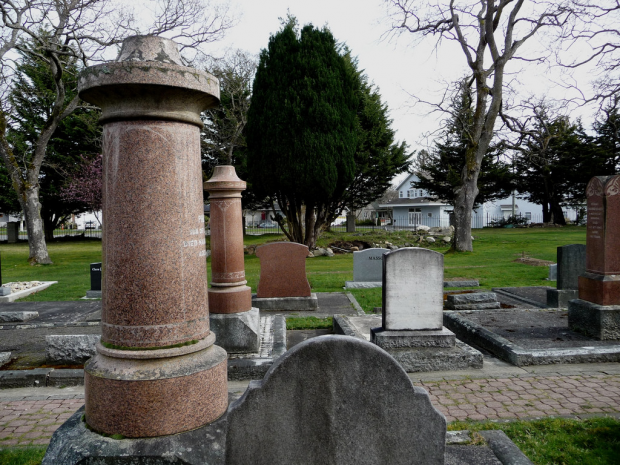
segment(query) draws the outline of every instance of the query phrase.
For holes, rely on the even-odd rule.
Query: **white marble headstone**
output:
[[[402,248],[383,255],[383,329],[388,330],[438,330],[443,328],[443,254],[423,248]]]

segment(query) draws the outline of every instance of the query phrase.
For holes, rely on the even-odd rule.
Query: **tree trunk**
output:
[[[471,220],[474,202],[478,192],[476,177],[468,177],[458,191],[454,207],[454,219],[455,225],[454,239],[452,247],[455,251],[461,252],[466,251],[473,251],[473,246],[471,238]]]
[[[40,214],[41,205],[39,201],[38,187],[33,187],[25,190],[25,199],[21,202],[26,222],[26,226],[28,235],[29,253],[28,261],[31,265],[42,264],[51,264],[53,263],[49,257],[46,244],[43,225],[43,221]]]
[[[553,224],[566,225],[566,223],[562,209],[560,204],[557,199],[552,198],[550,203],[553,220]]]

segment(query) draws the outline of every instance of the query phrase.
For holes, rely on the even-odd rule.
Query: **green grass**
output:
[[[15,447],[0,449],[0,465],[37,465],[41,464],[47,448],[46,446],[38,447],[31,446],[33,447]]]
[[[287,317],[286,320],[286,326],[287,330],[314,329],[332,329],[333,325],[333,318],[331,317],[324,318],[310,317]]]
[[[470,253],[447,253],[445,257],[445,279],[456,278],[478,279],[482,290],[494,287],[547,285],[548,268],[544,266],[531,266],[513,261],[524,255],[532,258],[555,261],[558,246],[576,243],[585,243],[585,227],[565,227],[561,228],[538,228],[490,229],[474,230],[474,251]],[[84,296],[90,287],[89,263],[101,261],[101,241],[86,240],[78,242],[53,242],[48,245],[50,255],[55,264],[33,267],[27,264],[28,248],[26,243],[0,245],[2,257],[2,276],[4,282],[20,280],[50,280],[59,282],[46,290],[21,300],[30,301],[77,300]],[[316,257],[306,261],[307,276],[314,292],[342,292],[345,281],[353,278],[353,254],[343,254],[332,257]],[[355,233],[325,233],[318,241],[318,246],[326,246],[335,241],[364,241],[372,244],[388,241],[401,247],[412,240],[413,234],[409,231],[386,232],[366,230]],[[353,291],[363,308],[370,310],[374,307],[381,306],[381,293],[379,289]],[[260,269],[259,259],[254,255],[245,255],[246,279],[255,292]],[[267,234],[260,236],[244,236],[244,245],[253,246],[284,239],[284,235]],[[447,246],[436,246],[432,249],[445,254]]]
[[[474,432],[491,429],[501,429],[510,437],[531,461],[538,465],[615,465],[620,463],[620,420],[609,418],[594,418],[586,420],[580,420],[556,418],[531,421],[513,421],[505,423],[483,422],[453,422],[448,426],[448,430],[460,430],[467,429]]]

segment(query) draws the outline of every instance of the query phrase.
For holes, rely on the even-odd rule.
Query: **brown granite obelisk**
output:
[[[601,340],[620,340],[620,175],[614,176],[598,176],[591,179],[586,189],[587,205],[586,270],[578,279],[578,288],[579,298],[568,301],[568,320],[569,328]]]
[[[104,169],[103,194],[103,225],[102,338],[95,355],[85,366],[85,422],[95,431],[132,438],[162,436],[195,429],[219,418],[227,409],[227,353],[214,344],[215,338],[209,326],[200,147],[201,111],[218,104],[220,83],[210,74],[183,66],[175,42],[152,36],[135,36],[125,40],[117,61],[87,68],[79,76],[80,97],[102,108]]]
[[[233,166],[215,166],[213,175],[204,185],[204,190],[209,192],[210,210],[211,254],[211,286],[208,292],[211,324],[221,346],[229,352],[245,353],[258,351],[260,334],[260,320],[258,308],[252,308],[252,294],[245,277],[241,193],[246,187],[246,182],[239,179]]]

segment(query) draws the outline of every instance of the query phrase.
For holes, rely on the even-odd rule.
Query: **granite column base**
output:
[[[244,312],[251,310],[252,306],[252,296],[251,287],[244,285],[239,286],[223,287],[211,287],[208,291],[208,296],[209,310],[210,314],[228,314]]]
[[[483,357],[481,353],[466,344],[456,340],[454,333],[443,326],[441,330],[417,330],[413,331],[407,330],[397,331],[385,330],[381,328],[371,328],[371,342],[382,348],[395,358],[407,373],[470,369],[481,369],[483,365]]]
[[[84,421],[84,407],[82,407],[54,432],[42,464],[46,465],[106,464],[158,465],[187,464],[191,465],[214,464],[223,464],[225,460],[227,413],[212,423],[187,432],[154,438],[132,439],[120,439],[103,436],[89,429]]]
[[[568,325],[571,330],[581,333],[599,340],[620,340],[620,305],[601,305],[580,299],[573,299],[568,304]]]
[[[252,306],[257,307],[262,311],[316,311],[318,308],[318,298],[316,293],[312,293],[309,297],[284,297],[264,298],[252,297]]]
[[[179,433],[201,427],[214,421],[226,411],[228,401],[227,378],[227,353],[220,347],[212,345],[206,348],[182,355],[155,359],[157,351],[118,351],[97,347],[98,353],[85,364],[85,420],[89,427],[96,432],[133,438],[153,437]],[[135,356],[136,358],[117,358],[109,356],[110,352],[128,352],[127,357]],[[192,346],[186,346],[173,350],[186,351],[191,350]],[[147,360],[139,356],[151,356]]]
[[[554,308],[567,308],[569,301],[575,299],[579,298],[578,290],[547,289],[547,307]]]
[[[620,305],[620,275],[604,275],[587,272],[583,275],[579,276],[578,280],[579,284],[579,298],[585,301],[592,302],[597,304],[606,306],[613,305]]]
[[[249,311],[225,314],[221,314],[209,313],[211,331],[216,335],[218,345],[225,349],[229,353],[253,353],[258,352],[260,343],[260,320],[259,309],[253,307]]]

